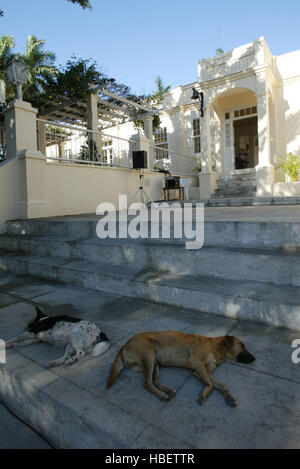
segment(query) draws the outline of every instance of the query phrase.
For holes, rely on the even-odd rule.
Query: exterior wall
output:
[[[11,219],[44,217],[85,213],[96,213],[97,205],[103,202],[108,202],[114,204],[118,210],[118,194],[127,194],[129,201],[139,186],[139,171],[133,170],[93,166],[73,165],[61,163],[48,163],[43,155],[24,151],[18,158],[1,163],[0,168],[0,231],[4,228],[6,220]],[[145,170],[144,187],[153,200],[160,200],[163,182],[163,175]]]
[[[192,87],[204,91],[204,114],[207,118],[201,118],[201,154],[196,156],[201,157],[203,171],[233,171],[233,165],[226,164],[224,143],[225,139],[224,130],[224,112],[228,110],[250,105],[258,107],[258,135],[259,139],[258,164],[257,168],[269,167],[271,171],[276,170],[276,181],[284,181],[284,176],[281,170],[276,168],[280,157],[284,156],[290,152],[300,155],[300,50],[277,57],[273,56],[265,40],[261,37],[255,41],[213,58],[200,60],[198,64],[198,82],[176,88],[167,94],[163,103],[162,126],[167,126],[170,137],[170,144],[179,146],[182,152],[193,155],[192,122],[193,118],[199,118],[199,103],[191,101]]]
[[[291,152],[300,156],[300,51],[294,52],[276,57],[276,63],[277,75],[276,77],[278,81],[275,92],[275,114],[276,150],[277,158],[282,157]]]
[[[17,219],[19,215],[19,205],[21,198],[20,169],[20,163],[18,159],[14,158],[3,162],[0,165],[0,233],[5,227],[5,221],[9,219]]]
[[[113,168],[93,167],[84,167],[80,165],[73,165],[58,163],[46,163],[45,168],[45,177],[46,189],[45,193],[46,209],[46,216],[62,215],[84,213],[95,213],[98,204],[105,202],[113,203],[118,210],[118,198],[119,194],[127,194],[128,198],[128,202],[139,186],[139,171]],[[144,187],[154,201],[161,198],[163,182],[163,175],[158,173],[151,173],[145,170]]]

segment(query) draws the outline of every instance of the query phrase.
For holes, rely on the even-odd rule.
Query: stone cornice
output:
[[[276,87],[280,87],[288,85],[293,85],[291,84],[299,83],[300,81],[300,75],[296,75],[296,76],[285,78],[281,80],[277,80],[276,83]]]

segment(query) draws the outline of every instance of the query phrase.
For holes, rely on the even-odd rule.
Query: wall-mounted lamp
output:
[[[192,88],[193,92],[191,99],[195,100],[198,99],[200,104],[200,109],[201,117],[205,116],[204,115],[204,109],[203,111],[204,103],[204,95],[203,91],[199,92],[194,88]]]
[[[17,57],[15,57],[9,64],[6,70],[6,72],[9,82],[17,86],[17,99],[22,100],[23,100],[23,96],[22,87],[27,82],[28,72],[28,67]]]

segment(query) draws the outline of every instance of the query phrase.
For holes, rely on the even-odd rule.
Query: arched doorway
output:
[[[212,105],[219,118],[220,122],[221,161],[222,172],[231,172],[235,170],[240,170],[254,168],[258,163],[258,136],[257,113],[257,99],[254,92],[245,88],[231,88],[217,95],[213,101]]]

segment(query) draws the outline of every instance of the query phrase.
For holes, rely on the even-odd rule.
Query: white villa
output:
[[[284,175],[281,170],[276,169],[279,159],[290,152],[300,155],[300,50],[279,56],[273,56],[265,40],[262,36],[253,42],[209,59],[203,59],[198,61],[198,81],[187,85],[176,87],[165,96],[161,113],[161,128],[155,138],[155,144],[162,148],[175,150],[182,155],[194,156],[195,160],[187,159],[188,167],[194,171],[190,191],[190,198],[199,199],[206,199],[212,197],[220,182],[219,195],[230,195],[230,188],[237,197],[242,186],[241,196],[254,195],[260,197],[300,195],[300,183],[285,183]],[[137,132],[132,123],[128,123],[109,130],[112,134],[129,138]],[[192,99],[193,88],[203,93],[203,113],[201,113],[199,100]],[[168,157],[168,153],[158,149],[155,154],[157,158]],[[194,169],[201,163],[201,171],[198,176]]]

